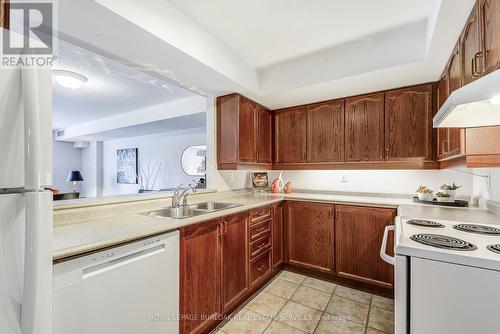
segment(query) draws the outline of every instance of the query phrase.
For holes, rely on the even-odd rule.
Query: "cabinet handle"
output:
[[[262,244],[258,246],[258,249],[261,249],[266,246],[266,243],[262,243]]]
[[[442,141],[441,146],[441,150],[443,154],[447,154],[448,152],[447,148],[446,150],[445,148],[448,141],[447,139],[446,139]]]
[[[480,72],[478,69],[478,59],[482,57],[482,52],[480,51],[475,54],[473,59],[472,62],[473,67],[472,70],[472,74],[473,78],[477,78],[480,77]]]
[[[257,233],[260,233],[266,230],[266,228],[260,228],[254,231]]]
[[[265,267],[265,265],[263,265],[259,267],[258,266],[257,271],[261,272],[259,271],[262,271]]]

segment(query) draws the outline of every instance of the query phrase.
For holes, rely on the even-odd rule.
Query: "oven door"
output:
[[[395,302],[395,334],[409,334],[409,307],[410,303],[409,296],[410,298],[409,289],[409,275],[410,259],[406,256],[397,255],[393,257],[386,254],[387,242],[390,231],[394,230],[394,226],[386,226],[380,251],[380,257],[386,262],[395,266],[394,294]],[[397,239],[398,232],[396,229],[395,234]]]

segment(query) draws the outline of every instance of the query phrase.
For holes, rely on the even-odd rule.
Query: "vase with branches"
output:
[[[138,179],[140,188],[139,193],[149,192],[153,191],[160,171],[162,166],[162,162],[156,162],[148,161],[146,165],[139,163],[139,168]]]

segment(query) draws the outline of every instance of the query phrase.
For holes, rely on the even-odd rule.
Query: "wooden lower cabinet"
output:
[[[272,260],[273,268],[279,267],[283,262],[283,222],[283,202],[280,202],[273,206],[272,231]]]
[[[334,273],[334,205],[294,201],[287,201],[285,205],[286,255],[287,263],[323,272],[330,273]]]
[[[392,288],[393,284],[393,266],[382,261],[379,254],[385,227],[389,225],[393,225],[397,210],[393,209],[353,206],[335,205],[335,238],[336,270],[338,275],[342,277],[362,282],[387,288]],[[390,237],[387,248],[390,255],[394,243]]]
[[[180,333],[206,333],[216,325],[221,313],[221,265],[220,220],[216,219],[180,229],[180,311],[182,318],[180,322]]]
[[[180,312],[182,317],[180,323],[180,334],[195,334],[208,333],[220,323],[223,315],[228,315],[244,302],[252,293],[266,282],[277,270],[273,271],[272,254],[272,215],[273,207],[269,206],[250,213],[244,212],[189,226],[180,229]],[[251,239],[252,227],[254,232],[255,239]]]
[[[222,312],[226,313],[236,308],[242,301],[249,289],[249,282],[248,277],[249,273],[248,262],[249,245],[247,241],[248,237],[248,224],[249,218],[248,213],[244,213],[223,218],[221,228],[222,274]]]

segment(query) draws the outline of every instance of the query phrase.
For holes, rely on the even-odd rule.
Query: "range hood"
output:
[[[433,127],[438,128],[467,128],[500,125],[500,70],[497,70],[453,92],[448,98],[433,119]]]

